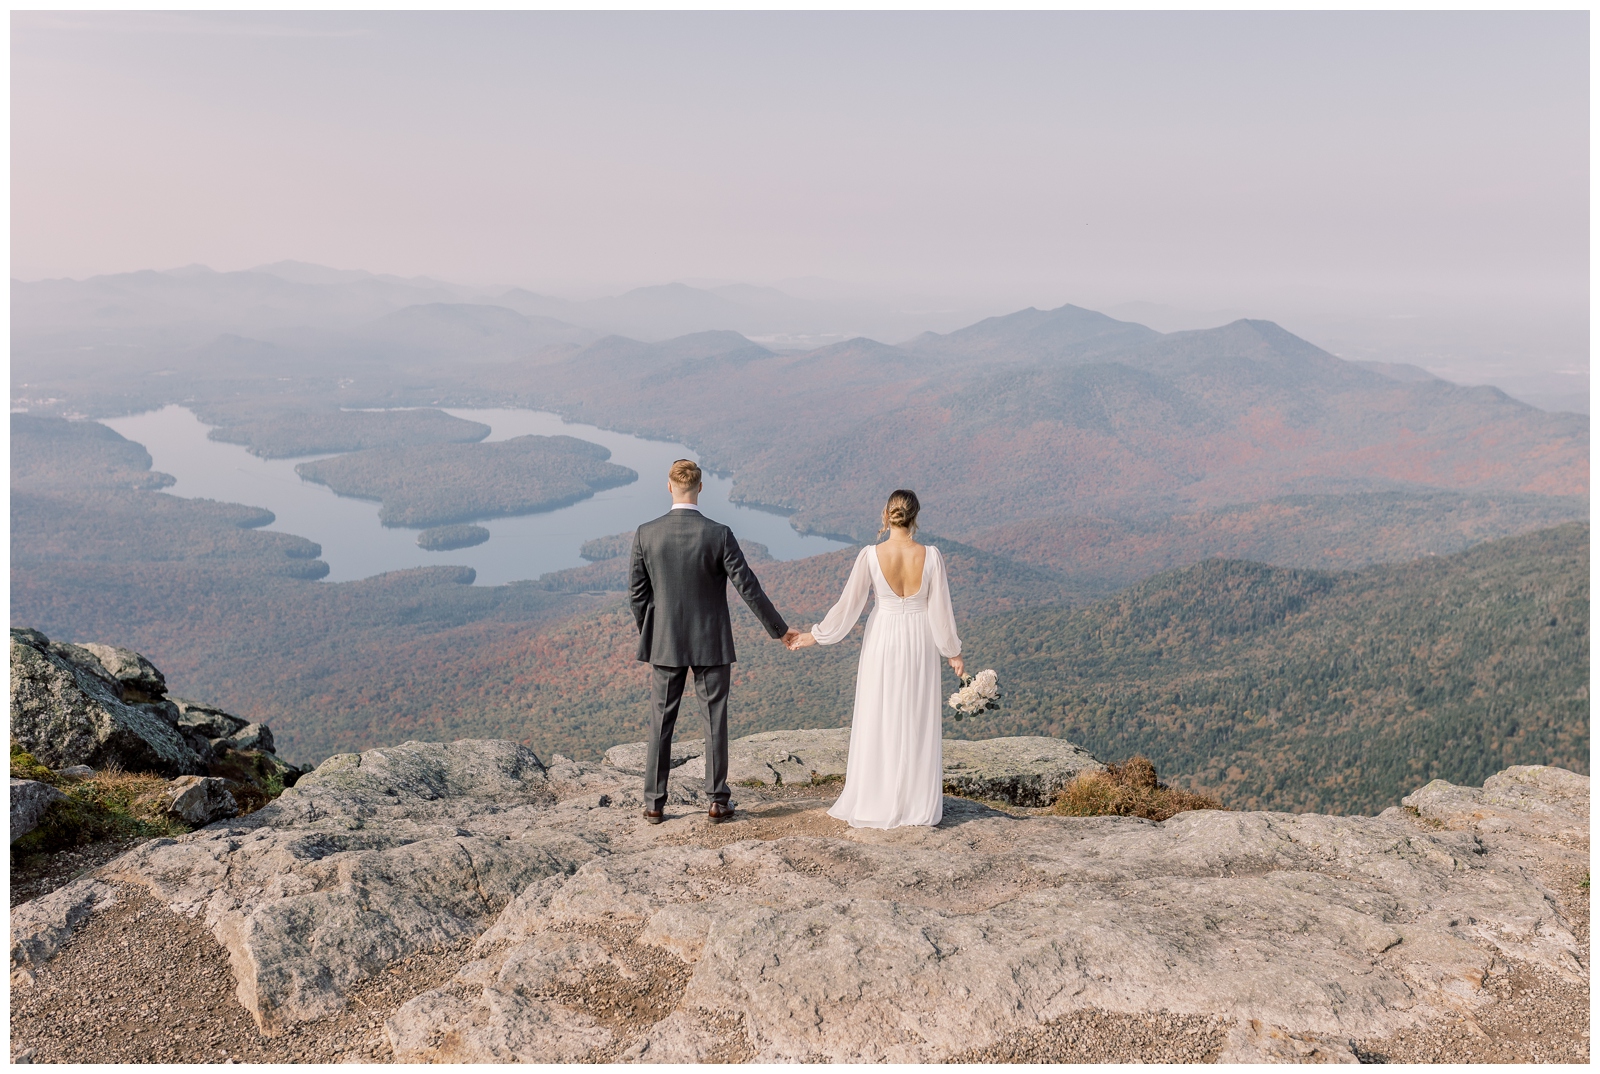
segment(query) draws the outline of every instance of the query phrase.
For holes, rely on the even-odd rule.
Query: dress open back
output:
[[[911,596],[899,597],[884,578],[874,545],[862,548],[841,598],[811,632],[820,645],[838,643],[852,630],[871,594],[877,599],[866,625],[857,679],[845,788],[829,814],[856,827],[891,828],[906,825],[936,825],[942,820],[942,659],[959,655],[962,646],[956,632],[945,567],[938,549],[927,545],[920,587]]]

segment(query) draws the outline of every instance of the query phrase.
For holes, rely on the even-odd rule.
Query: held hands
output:
[[[802,633],[796,628],[790,627],[780,639],[787,649],[794,651],[801,648],[816,644],[814,637],[809,633]]]

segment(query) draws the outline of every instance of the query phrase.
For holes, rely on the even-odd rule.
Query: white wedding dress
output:
[[[927,546],[920,588],[904,599],[893,592],[883,574],[873,545],[862,548],[841,598],[811,632],[819,644],[836,644],[850,633],[872,593],[877,602],[867,621],[859,664],[845,787],[829,814],[855,827],[892,828],[904,825],[936,825],[942,820],[942,659],[960,654],[944,563],[937,547]]]

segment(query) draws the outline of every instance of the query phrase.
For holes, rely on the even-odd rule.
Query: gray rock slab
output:
[[[645,769],[647,753],[647,742],[637,742],[613,746],[604,753],[601,764],[621,771],[642,776]],[[675,739],[672,745],[670,764],[673,769],[681,768],[686,762],[704,756],[704,739],[682,741]]]
[[[190,825],[201,826],[236,816],[240,809],[224,779],[189,775],[176,778],[161,791],[166,802],[166,813]]]
[[[844,775],[848,761],[850,728],[831,728],[760,733],[731,741],[729,748],[729,782],[733,784],[758,783],[766,785],[800,784]],[[685,766],[684,774],[704,779],[703,758],[697,771],[694,763]]]
[[[1082,748],[1061,739],[1032,736],[976,740],[943,740],[943,769],[946,792],[968,797],[1006,802],[1016,806],[1049,806],[1059,791],[1080,774],[1104,770],[1104,765]]]
[[[1460,787],[1436,779],[1403,799],[1401,805],[1450,828],[1488,833],[1512,833],[1581,842],[1587,845],[1589,828],[1589,777],[1548,766],[1515,766],[1487,779],[1482,788]]]
[[[24,971],[82,915],[87,883],[139,883],[176,911],[201,916],[229,952],[241,1000],[266,1030],[339,1011],[350,987],[409,953],[475,937],[469,958],[451,981],[403,1003],[385,1027],[400,1061],[691,1060],[738,1053],[763,1061],[937,1061],[1083,1008],[1204,1014],[1247,1027],[1228,1043],[1237,1059],[1340,1059],[1346,1043],[1495,1002],[1486,980],[1516,960],[1582,981],[1581,946],[1530,862],[1473,830],[1451,830],[1401,810],[1379,818],[1197,811],[1158,824],[1131,818],[1019,817],[953,798],[939,828],[849,829],[806,800],[743,804],[737,821],[711,827],[698,809],[671,809],[663,826],[642,823],[639,778],[614,766],[541,760],[512,742],[417,743],[331,758],[265,810],[176,839],[154,841],[13,916],[13,967]],[[635,973],[644,949],[678,981],[654,1025],[624,1031],[579,999]],[[1504,792],[1526,825],[1578,809],[1572,781],[1541,777]],[[672,789],[682,804],[701,798],[694,779]],[[1521,842],[1562,849],[1542,834]]]
[[[573,825],[593,812],[621,824],[635,811],[598,807],[594,775],[570,763],[557,772],[517,743],[470,740],[451,744],[419,743],[332,757],[264,809],[176,839],[153,839],[97,871],[95,881],[140,884],[177,912],[201,917],[228,951],[240,1000],[267,1033],[291,1021],[321,1018],[342,1009],[350,985],[386,968],[394,959],[480,933],[511,898],[541,878],[569,873],[607,846],[606,825]],[[13,932],[13,970],[52,953],[57,942],[75,927],[78,904],[66,898],[29,904],[25,937]],[[625,798],[612,779],[597,781]]]
[[[11,981],[14,987],[32,984],[33,968],[52,957],[77,928],[87,921],[92,911],[116,904],[115,887],[93,877],[83,877],[37,899],[12,908],[10,917],[11,941],[10,957]]]
[[[1157,824],[1130,818],[1012,817],[965,802],[938,829],[852,830],[697,846],[671,823],[526,889],[507,905],[452,984],[404,1004],[387,1025],[401,1061],[570,1061],[576,1058],[695,1061],[711,1024],[738,1025],[757,1061],[935,1061],[1084,1007],[1131,1012],[1165,1009],[1233,1020],[1228,1049],[1234,1061],[1349,1062],[1352,1041],[1494,1001],[1483,983],[1509,957],[1581,979],[1577,940],[1546,891],[1519,862],[1500,857],[1470,832],[1432,829],[1403,814],[1377,818],[1202,811]],[[612,1039],[581,1010],[549,999],[556,984],[614,976],[621,952],[606,945],[604,928],[638,928],[638,939],[682,960],[691,973],[677,1010],[633,1039]],[[1536,786],[1529,801],[1549,801]]]
[[[13,843],[36,828],[45,813],[54,802],[65,799],[66,795],[55,787],[38,781],[12,778],[10,782],[10,842]]]
[[[46,766],[56,769],[83,763],[97,769],[118,766],[129,771],[158,773],[169,777],[204,773],[204,763],[176,729],[176,709],[169,704],[125,703],[116,684],[73,662],[13,631],[10,650],[10,734]]]

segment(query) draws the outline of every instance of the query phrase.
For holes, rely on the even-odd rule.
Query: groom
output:
[[[672,738],[689,670],[694,671],[696,690],[707,712],[705,775],[711,822],[722,822],[733,816],[728,783],[727,704],[731,664],[736,659],[725,586],[730,581],[771,637],[790,643],[798,634],[778,613],[748,565],[730,528],[701,515],[697,502],[703,479],[698,464],[678,459],[669,470],[669,487],[673,502],[668,514],[637,527],[631,561],[630,601],[640,634],[637,658],[652,665],[652,721],[645,768],[644,820],[661,824],[668,785]]]

